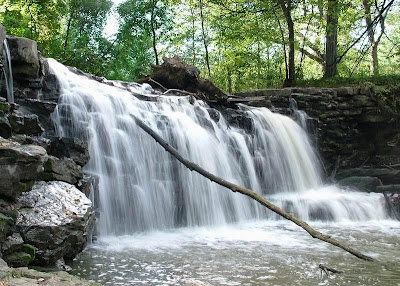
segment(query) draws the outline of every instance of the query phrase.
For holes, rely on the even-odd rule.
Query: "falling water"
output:
[[[2,75],[4,75],[7,97],[7,101],[10,103],[14,103],[13,79],[11,63],[10,51],[8,46],[7,39],[4,39],[3,43],[2,62]]]
[[[363,220],[384,218],[385,214],[382,206],[377,203],[380,197],[342,191],[334,186],[322,187],[319,162],[303,129],[289,117],[274,113],[263,107],[240,111],[252,121],[251,131],[238,128],[228,122],[223,115],[201,101],[192,102],[188,97],[159,96],[147,85],[130,85],[130,92],[121,88],[101,83],[73,73],[57,62],[49,60],[50,66],[60,81],[62,92],[57,109],[53,116],[60,136],[76,136],[89,141],[90,160],[85,171],[99,176],[100,216],[98,227],[101,235],[115,235],[130,234],[145,230],[163,230],[183,226],[196,226],[219,225],[256,219],[276,220],[275,216],[253,201],[239,194],[232,193],[186,168],[162,149],[156,142],[136,125],[132,115],[141,119],[180,152],[184,157],[226,180],[252,189],[305,219],[330,220]],[[152,102],[138,100],[132,93],[155,97],[158,101]]]

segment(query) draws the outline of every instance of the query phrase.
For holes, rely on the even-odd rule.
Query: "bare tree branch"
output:
[[[253,191],[225,180],[207,171],[196,164],[185,159],[176,149],[171,146],[141,120],[135,116],[131,115],[137,125],[149,135],[169,153],[179,161],[191,171],[195,171],[203,176],[216,183],[231,190],[231,191],[240,193],[255,200],[256,201],[279,215],[291,221],[305,230],[313,237],[331,244],[340,248],[363,260],[370,261],[375,261],[375,259],[360,252],[340,242],[328,235],[322,233],[314,229],[305,222],[270,202],[260,195]]]

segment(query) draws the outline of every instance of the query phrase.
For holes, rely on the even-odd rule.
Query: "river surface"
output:
[[[358,222],[343,221],[339,222],[310,222],[312,226],[347,243],[356,249],[377,259],[379,262],[365,262],[337,248],[312,238],[303,230],[290,222],[281,220],[248,221],[247,222],[217,227],[202,227],[174,229],[170,231],[155,231],[126,236],[104,237],[91,245],[72,263],[73,274],[107,285],[183,285],[193,280],[207,282],[212,285],[392,285],[400,285],[400,223],[389,220]],[[340,274],[321,275],[318,267],[319,263],[345,272]]]

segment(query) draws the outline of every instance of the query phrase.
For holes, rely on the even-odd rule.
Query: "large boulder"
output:
[[[0,137],[0,197],[5,197],[13,199],[17,197],[21,193],[30,190],[35,180],[43,170],[43,166],[48,157],[45,149],[39,146],[31,145],[20,145],[20,144]]]
[[[379,178],[375,177],[370,177],[366,176],[362,177],[355,176],[351,177],[348,177],[343,179],[339,181],[338,182],[339,185],[357,189],[357,190],[361,191],[370,192],[378,192],[377,189],[380,186],[382,186],[382,182]]]
[[[389,168],[353,168],[351,169],[345,170],[339,173],[337,176],[339,179],[349,177],[360,177],[364,176],[371,177],[375,177],[379,178],[382,182],[382,183],[386,185],[389,184],[400,184],[400,170],[397,170]]]
[[[49,146],[47,149],[48,154],[57,157],[61,159],[66,158],[71,158],[74,162],[82,167],[86,165],[89,160],[88,144],[77,138],[61,137],[49,137],[50,141]]]
[[[53,156],[50,156],[44,166],[44,171],[41,176],[41,179],[45,181],[61,181],[66,182],[72,184],[76,184],[83,176],[82,170],[80,166],[76,164],[73,160],[69,158],[59,159]]]
[[[63,258],[70,260],[74,258],[85,246],[93,228],[95,220],[95,216],[91,201],[81,192],[75,187],[67,183],[58,181],[46,182],[38,181],[33,187],[32,191],[23,194],[18,198],[17,205],[19,212],[16,225],[25,242],[34,246],[36,250],[36,254],[34,264],[41,265],[53,265],[58,260]]]
[[[34,41],[26,38],[18,37],[7,37],[8,45],[9,45],[13,68],[13,74],[16,79],[21,78],[28,78],[35,79],[39,77],[39,68],[40,68],[38,52],[37,47],[37,43]]]
[[[24,114],[18,111],[9,115],[8,119],[11,125],[12,131],[13,133],[29,135],[41,135],[44,131],[44,130],[41,124],[40,124],[38,116],[34,114]]]

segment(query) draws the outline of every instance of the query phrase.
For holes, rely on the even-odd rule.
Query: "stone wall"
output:
[[[250,105],[267,107],[285,114],[291,114],[289,103],[291,98],[295,99],[299,109],[305,111],[310,117],[314,118],[317,125],[317,146],[328,173],[338,165],[340,170],[362,166],[371,166],[375,167],[400,163],[400,138],[398,121],[390,115],[386,115],[381,109],[376,99],[374,87],[343,87],[339,88],[294,88],[258,90],[243,92],[234,95],[241,97],[261,97]]]

